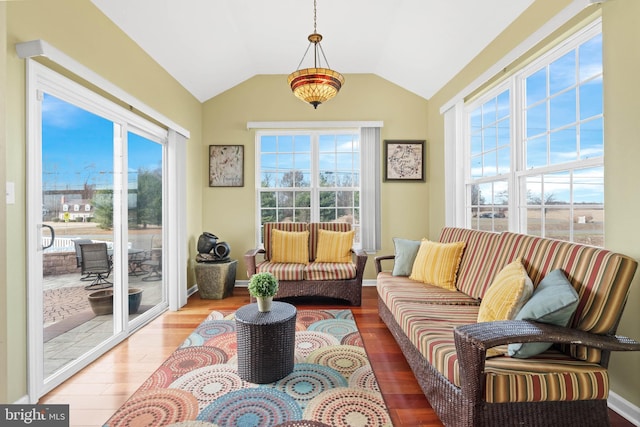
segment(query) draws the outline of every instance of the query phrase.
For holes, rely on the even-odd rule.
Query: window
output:
[[[465,104],[465,213],[465,225],[475,229],[499,231],[508,230],[599,246],[604,246],[604,148],[602,44],[601,26],[599,21],[570,38],[477,99]]]
[[[258,219],[259,230],[265,222],[349,222],[356,231],[355,245],[360,244],[360,196],[361,192],[360,153],[360,130],[335,130],[282,132],[281,131],[257,132],[258,156],[257,163]]]

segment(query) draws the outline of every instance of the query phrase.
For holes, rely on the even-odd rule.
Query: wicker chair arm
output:
[[[395,260],[395,255],[382,255],[380,256],[376,256],[375,258],[376,274],[377,274],[383,271],[382,266],[382,261],[385,260]]]
[[[256,273],[256,256],[259,254],[264,254],[267,252],[261,248],[254,248],[256,249],[251,249],[247,251],[244,255],[245,264],[247,272],[247,277],[249,278]]]
[[[542,342],[577,344],[598,348],[608,351],[640,351],[640,342],[621,336],[598,335],[565,327],[544,324],[532,321],[513,321],[485,322],[461,326],[454,330],[454,336],[459,366],[459,372],[461,384],[461,391],[465,399],[478,402],[483,399],[485,361],[487,349],[500,345],[511,343]]]
[[[472,342],[474,346],[485,349],[500,345],[512,343],[547,342],[561,344],[571,344],[587,346],[609,351],[640,351],[640,342],[623,336],[595,334],[575,329],[525,320],[513,320],[511,321],[485,322],[467,325],[457,328],[455,334],[460,335],[464,340]]]

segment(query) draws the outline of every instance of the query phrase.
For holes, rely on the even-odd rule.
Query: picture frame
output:
[[[209,187],[244,187],[244,145],[209,145]]]
[[[426,182],[425,168],[426,152],[426,140],[384,140],[384,181],[413,182]]]

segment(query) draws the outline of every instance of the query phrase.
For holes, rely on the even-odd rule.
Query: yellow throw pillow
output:
[[[412,267],[411,273],[409,277],[411,279],[451,290],[457,289],[455,285],[457,272],[466,243],[464,242],[442,243],[433,242],[428,240],[422,240]]]
[[[288,263],[309,264],[309,250],[308,245],[309,235],[309,231],[297,232],[290,232],[273,229],[271,231],[271,262],[276,263]]]
[[[481,302],[477,322],[485,322],[514,319],[521,308],[531,296],[533,292],[533,285],[522,263],[520,257],[503,268],[497,275],[488,289]]]
[[[320,229],[318,231],[317,253],[315,262],[347,263],[352,262],[351,247],[352,249],[355,230],[353,230],[346,232],[338,232]]]

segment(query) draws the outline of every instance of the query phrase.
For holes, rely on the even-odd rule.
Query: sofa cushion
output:
[[[310,223],[309,226],[310,235],[309,240],[309,249],[310,261],[315,261],[317,254],[318,232],[320,229],[324,230],[339,232],[349,232],[352,228],[350,223],[340,222],[320,222],[318,223]]]
[[[394,276],[389,272],[380,272],[377,277],[377,290],[379,296],[392,311],[395,305],[410,302],[425,304],[466,305],[473,305],[477,306],[480,302],[457,290],[449,290],[427,284],[420,283],[404,276]]]
[[[562,326],[566,326],[577,308],[579,297],[577,293],[562,271],[558,269],[547,274],[537,287],[530,298],[523,306],[516,316],[515,320],[532,320]],[[526,358],[539,354],[551,347],[552,343],[515,343],[508,346],[508,352],[511,357]]]
[[[357,270],[355,264],[351,263],[336,263],[312,262],[305,267],[305,280],[347,280],[355,278],[357,274]]]
[[[393,276],[410,276],[416,256],[420,247],[421,241],[398,238],[393,238],[395,253],[394,263],[392,273]]]
[[[346,232],[340,232],[318,229],[318,236],[317,250],[315,262],[330,263],[352,263],[352,256],[351,251],[353,244],[354,230]]]
[[[456,289],[455,284],[456,276],[462,254],[465,246],[465,242],[445,243],[432,242],[424,239],[421,243],[409,277],[414,280],[452,290]]]
[[[271,245],[272,253],[271,262],[276,263],[291,263],[308,264],[309,261],[308,248],[309,231],[295,232],[290,232],[273,229],[271,232]]]
[[[533,285],[524,268],[519,258],[518,259],[504,267],[496,277],[481,302],[477,322],[488,322],[502,320],[509,320],[513,319],[524,304],[531,297],[533,290]]]
[[[275,223],[270,223],[263,224],[263,239],[265,251],[265,260],[271,260],[272,254],[271,235],[272,235],[271,231],[275,229],[283,231],[294,232],[301,232],[309,230],[309,223],[295,223],[291,222]]]
[[[304,280],[305,272],[305,264],[289,263],[274,263],[269,261],[265,261],[256,265],[256,273],[263,272],[271,272],[278,280],[291,281],[299,281]]]
[[[442,230],[439,241],[443,243],[447,243],[463,241],[467,243],[461,259],[456,279],[456,287],[461,291],[474,298],[479,299],[482,297],[492,282],[494,274],[492,268],[496,261],[496,248],[500,238],[500,233],[468,229],[450,227],[446,227]]]

